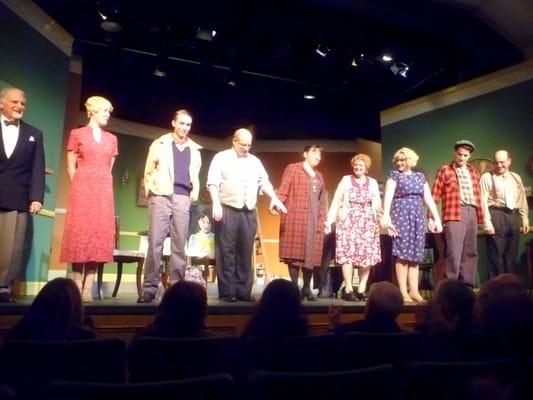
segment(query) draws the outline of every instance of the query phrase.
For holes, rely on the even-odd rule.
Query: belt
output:
[[[506,207],[496,206],[489,206],[489,209],[499,211],[510,214],[518,213],[518,209],[511,209]]]

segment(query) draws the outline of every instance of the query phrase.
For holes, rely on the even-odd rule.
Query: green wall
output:
[[[60,51],[46,39],[2,4],[0,4],[0,55],[0,74],[2,87],[9,86],[19,87],[26,92],[27,104],[24,120],[42,130],[44,135],[46,166],[52,169],[56,172],[46,177],[45,208],[54,210],[56,199],[57,172],[59,164],[60,149],[65,115],[69,67],[69,57]],[[33,238],[25,278],[27,282],[44,281],[48,280],[48,269],[51,246],[51,235],[53,219],[37,215],[33,220]]]
[[[392,167],[391,159],[395,151],[402,146],[410,147],[421,157],[417,165],[428,174],[431,184],[440,165],[452,159],[453,145],[458,139],[468,139],[474,142],[477,148],[470,159],[483,158],[492,159],[493,152],[497,149],[506,149],[511,152],[513,163],[511,168],[522,177],[526,186],[533,186],[533,177],[527,173],[527,161],[533,157],[531,131],[533,124],[533,79],[525,82],[465,101],[445,107],[386,126],[382,128],[383,171],[389,171]],[[486,262],[484,242],[479,240],[479,274],[482,281],[486,279]],[[533,235],[522,236],[520,252],[520,266],[524,274],[524,245]],[[530,225],[532,221],[532,214],[530,209]]]

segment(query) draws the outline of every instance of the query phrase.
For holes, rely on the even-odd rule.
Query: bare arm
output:
[[[442,232],[442,225],[437,209],[436,204],[433,198],[431,191],[427,182],[424,185],[424,201],[428,209],[432,216],[429,222],[429,229],[431,232],[438,233]]]
[[[67,152],[67,172],[71,182],[72,182],[77,166],[77,156],[75,152],[71,150]]]
[[[385,184],[384,199],[383,213],[382,222],[382,227],[387,229],[388,234],[394,237],[398,235],[398,233],[391,220],[390,213],[392,202],[394,195],[396,187],[396,182],[392,179],[388,178]]]

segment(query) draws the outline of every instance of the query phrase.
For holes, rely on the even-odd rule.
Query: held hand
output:
[[[433,233],[435,233],[435,220],[434,222],[433,218],[429,218],[428,221],[428,230]]]
[[[484,228],[484,233],[488,235],[494,235],[495,233],[495,231],[493,227],[488,227]]]
[[[271,200],[269,208],[270,213],[273,215],[279,215],[279,212],[276,207],[273,201],[274,200]]]
[[[287,210],[283,203],[276,197],[272,199],[271,200],[271,206],[273,209],[275,208],[283,213],[287,213]]]
[[[331,233],[331,224],[327,222],[326,222],[324,226],[324,233],[327,235]]]
[[[40,212],[43,206],[40,202],[34,201],[30,204],[29,208],[29,212],[33,214],[36,214]]]
[[[213,204],[212,209],[212,215],[213,219],[217,222],[219,222],[221,221],[223,216],[223,212],[222,207],[220,203],[216,204]]]
[[[399,233],[395,226],[391,223],[386,227],[387,231],[387,234],[392,237],[395,238],[399,236]]]
[[[439,220],[435,220],[437,221],[434,221],[433,231],[429,230],[433,233],[441,233],[443,231],[443,227],[441,221]]]

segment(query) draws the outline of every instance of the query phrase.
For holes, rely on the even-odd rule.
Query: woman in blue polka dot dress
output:
[[[393,238],[392,254],[396,259],[395,267],[399,288],[406,303],[425,302],[418,289],[419,263],[423,261],[425,240],[425,232],[424,203],[435,217],[428,229],[432,232],[437,233],[442,231],[442,227],[438,212],[425,176],[422,172],[415,172],[411,169],[416,166],[419,157],[413,150],[403,147],[394,154],[393,161],[396,169],[389,172],[385,186],[383,217],[382,224]]]

